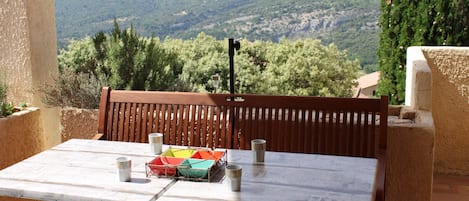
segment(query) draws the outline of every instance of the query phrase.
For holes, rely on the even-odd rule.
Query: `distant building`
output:
[[[377,88],[378,82],[380,76],[380,72],[379,71],[371,73],[362,76],[357,79],[358,85],[356,89],[355,87],[355,96],[353,97],[364,98],[371,98],[375,96]]]

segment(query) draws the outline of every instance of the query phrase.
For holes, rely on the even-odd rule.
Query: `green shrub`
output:
[[[6,101],[7,89],[6,80],[4,75],[2,74],[0,74],[0,103],[2,103]]]
[[[0,118],[8,116],[15,112],[15,109],[12,103],[8,103],[6,102],[7,90],[6,77],[4,74],[0,74]]]
[[[14,108],[13,104],[4,102],[1,102],[0,105],[0,118],[2,118],[10,115],[14,113],[15,112],[15,108]]]
[[[43,103],[49,106],[53,106],[64,107],[68,106],[82,108],[91,109],[95,109],[99,107],[100,96],[101,88],[107,85],[106,79],[98,79],[95,75],[87,73],[77,73],[70,69],[67,68],[62,70],[57,78],[54,78],[54,82],[51,84],[44,84],[39,90],[44,93],[42,100]]]

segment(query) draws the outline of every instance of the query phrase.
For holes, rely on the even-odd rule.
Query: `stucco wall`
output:
[[[432,109],[434,119],[436,132],[435,151],[435,162],[434,164],[436,173],[460,175],[469,175],[469,48],[463,47],[423,47],[422,50],[431,70],[432,82]]]
[[[28,109],[14,114],[6,118],[0,118],[0,164],[0,169],[2,169],[42,151],[43,147],[42,124],[40,120],[40,110],[37,108],[28,108]]]
[[[31,103],[33,100],[31,91],[32,89],[32,85],[31,56],[31,49],[29,39],[28,20],[25,1],[19,0],[0,0],[0,27],[2,27],[2,31],[0,31],[0,52],[2,56],[0,58],[0,73],[6,73],[8,86],[8,100],[18,103],[19,102],[27,102]]]
[[[57,54],[54,0],[0,0],[0,25],[1,29],[0,34],[0,72],[6,74],[8,89],[7,99],[15,104],[25,102],[37,107],[41,107],[42,120],[42,127],[47,135],[43,135],[43,139],[44,147],[48,148],[61,142],[59,127],[59,110],[55,108],[51,109],[45,107],[41,102],[41,94],[39,94],[37,88],[45,82],[51,81],[52,76],[57,76]]]
[[[402,201],[406,200],[419,201],[431,201],[434,148],[434,137],[435,133],[433,123],[432,114],[427,111],[417,111],[416,117],[413,123],[406,122],[402,123],[398,121],[389,123],[388,128],[387,170],[386,179],[386,201]]]

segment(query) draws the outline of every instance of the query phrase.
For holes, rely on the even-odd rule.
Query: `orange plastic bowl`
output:
[[[161,157],[160,155],[153,160],[149,163],[149,167],[152,173],[158,175],[170,176],[174,176],[175,175],[177,170],[177,166],[183,162],[184,158],[163,157]]]
[[[217,161],[224,156],[225,152],[221,151],[202,150],[201,150],[198,150],[191,158],[207,160],[213,160]]]

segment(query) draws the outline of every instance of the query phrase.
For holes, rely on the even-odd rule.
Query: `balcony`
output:
[[[468,180],[469,170],[468,158],[469,152],[469,140],[467,136],[469,129],[469,104],[468,72],[469,60],[469,48],[443,47],[412,47],[408,49],[406,106],[391,106],[388,131],[388,150],[389,163],[386,199],[391,200],[437,201],[446,199],[455,200],[460,198],[453,197],[460,195],[462,200],[469,200],[467,190]],[[40,108],[29,115],[37,116],[39,122],[22,127],[28,127],[38,133],[33,135],[30,130],[16,135],[38,137],[31,140],[31,146],[22,147],[23,155],[19,154],[18,145],[14,143],[3,143],[0,155],[2,168],[70,138],[89,138],[97,129],[88,125],[97,125],[96,111],[70,110],[62,110],[62,117],[59,110],[47,108],[42,105],[39,94],[33,93],[32,89],[50,78],[50,74],[55,74],[57,69],[55,27],[52,0],[45,0],[38,4],[33,1],[14,1],[15,3],[6,4],[5,14],[1,13],[0,23],[2,27],[10,27],[4,32],[0,33],[0,39],[5,42],[0,45],[0,52],[4,55],[0,60],[0,69],[14,76],[10,81],[12,101],[17,102],[27,101]],[[15,123],[1,127],[2,135],[12,133],[8,130],[19,126]],[[68,113],[75,115],[70,121]],[[21,122],[31,122],[28,120],[17,120]],[[16,157],[7,159],[7,155]],[[72,127],[67,127],[72,122]],[[19,141],[14,139],[7,141]],[[2,142],[6,142],[2,137]]]

